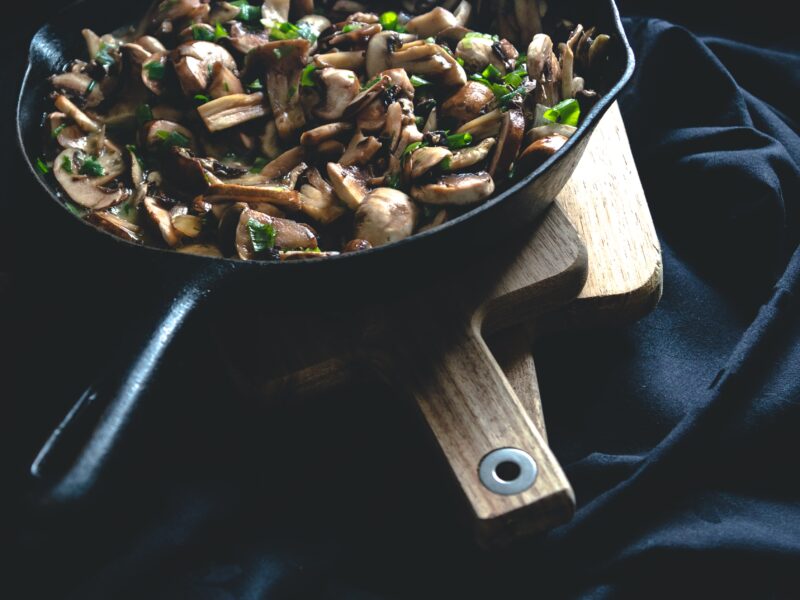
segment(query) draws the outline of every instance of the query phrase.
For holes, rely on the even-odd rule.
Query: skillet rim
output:
[[[296,261],[247,261],[226,257],[221,258],[181,253],[175,250],[130,242],[103,230],[74,215],[72,221],[80,223],[97,235],[98,240],[103,239],[121,245],[117,248],[144,250],[141,257],[162,258],[165,254],[171,261],[177,257],[184,262],[245,266],[261,269],[281,269],[285,272],[318,266],[329,263],[340,263],[344,260],[368,260],[381,254],[385,255],[398,254],[411,243],[421,245],[432,237],[451,230],[465,222],[475,219],[501,202],[510,201],[512,197],[537,181],[541,176],[570,155],[574,148],[592,134],[596,125],[631,78],[635,68],[635,58],[622,24],[619,11],[614,0],[605,0],[617,36],[624,51],[625,63],[623,71],[615,83],[594,105],[576,131],[559,150],[536,169],[488,201],[441,225],[390,244],[352,253],[341,253],[335,256],[312,258]],[[18,93],[15,120],[17,145],[27,167],[38,183],[56,204],[60,205],[64,211],[69,212],[54,186],[34,165],[33,160],[27,153],[21,123],[21,111],[29,88],[39,83],[31,81],[33,67],[34,43],[55,18],[90,0],[76,0],[55,14],[33,34],[28,50],[27,64]]]

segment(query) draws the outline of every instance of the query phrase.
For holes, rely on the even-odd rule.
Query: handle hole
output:
[[[494,473],[498,480],[506,483],[515,481],[521,475],[521,469],[518,463],[508,460],[506,460],[499,463],[495,468]]]

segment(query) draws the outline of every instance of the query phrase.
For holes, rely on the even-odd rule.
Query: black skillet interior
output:
[[[177,331],[213,288],[215,298],[233,306],[237,298],[260,298],[273,310],[286,302],[296,309],[306,298],[312,305],[323,301],[326,306],[377,301],[389,294],[412,293],[428,278],[469,263],[491,251],[492,245],[509,238],[515,231],[531,224],[552,201],[571,175],[596,124],[632,74],[634,60],[612,0],[571,0],[549,7],[575,22],[592,25],[612,36],[612,48],[604,94],[563,149],[541,167],[483,205],[437,229],[388,246],[328,259],[295,262],[245,262],[200,257],[126,243],[72,216],[61,203],[59,190],[52,177],[39,173],[34,164],[43,147],[42,119],[49,109],[47,77],[86,52],[80,30],[88,26],[100,34],[137,21],[146,8],[146,3],[113,3],[106,0],[81,0],[64,9],[36,34],[30,46],[29,66],[20,93],[17,115],[19,143],[31,172],[46,192],[29,199],[63,248],[81,248],[84,267],[117,268],[146,273],[155,297],[159,288],[166,288],[166,295],[149,309],[142,307],[138,325],[116,351],[119,357],[101,370],[105,375],[80,400],[45,445],[32,469],[48,487],[42,498],[60,504],[79,500],[91,491],[115,451],[115,446],[159,371],[163,353]],[[67,270],[73,266],[58,254]]]

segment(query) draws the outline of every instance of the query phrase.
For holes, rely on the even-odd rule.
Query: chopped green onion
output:
[[[51,136],[55,140],[66,127],[66,123],[63,123],[58,126],[52,131]]]
[[[361,91],[363,91],[367,90],[371,88],[379,82],[383,78],[380,76],[378,76],[368,82],[361,87]]]
[[[147,104],[142,104],[137,107],[136,112],[137,123],[140,125],[149,121],[152,121],[154,118],[151,107]]]
[[[197,24],[191,26],[191,28],[193,39],[199,41],[204,41],[211,42],[215,41],[216,37],[214,31],[210,31],[207,28]]]
[[[410,78],[412,85],[416,88],[432,85],[433,83],[413,74]]]
[[[274,247],[277,233],[274,227],[268,223],[262,223],[256,219],[250,218],[247,223],[247,229],[255,253],[259,254]]]
[[[109,47],[106,43],[101,43],[100,48],[94,57],[95,62],[106,68],[108,68],[115,63],[115,59],[108,53]]]
[[[447,157],[439,163],[439,167],[440,167],[442,171],[450,171],[451,169],[451,158]]]
[[[460,149],[470,145],[472,142],[473,137],[471,133],[467,132],[467,133],[447,135],[447,142],[449,149]]]
[[[274,41],[279,40],[283,40],[303,38],[313,43],[317,40],[317,36],[307,23],[303,23],[299,26],[287,22],[274,24],[270,32],[270,40]]]
[[[463,67],[465,67],[465,62],[463,58],[459,57],[457,57],[456,60],[459,65]]]
[[[425,125],[426,122],[425,118],[421,116],[417,116],[416,118],[415,116],[415,122],[418,129],[422,129]]]
[[[381,25],[384,30],[396,30],[398,23],[398,17],[397,13],[392,11],[388,11],[381,14],[379,20]]]
[[[482,38],[491,40],[495,42],[499,42],[499,36],[478,32],[468,32],[463,39]]]
[[[387,186],[396,189],[400,189],[400,177],[399,173],[392,173],[387,177],[386,182]]]
[[[63,170],[70,174],[74,173],[73,172],[72,165],[72,161],[70,157],[65,155],[62,159],[61,168]]]
[[[260,80],[258,78],[247,86],[249,90],[253,91],[262,90],[263,86]]]
[[[317,66],[312,63],[304,68],[302,72],[301,79],[301,87],[314,87],[316,84],[311,75],[317,70]]]
[[[408,145],[405,149],[402,155],[401,159],[404,160],[416,150],[423,147],[427,145],[424,141],[417,141],[419,142],[414,142]]]
[[[475,74],[470,77],[471,80],[482,84],[491,89],[495,96],[499,98],[507,94],[511,90],[503,84],[494,83],[489,81],[478,74]]]
[[[87,86],[85,94],[90,95],[96,86],[97,83],[93,78]]]
[[[432,37],[425,38],[424,41],[427,44],[434,44],[436,40],[435,39],[435,38],[431,36]]]
[[[214,33],[215,42],[220,39],[229,37],[228,33],[222,25],[218,22],[216,22]]]
[[[527,55],[523,54],[520,54],[516,60],[516,62],[515,67],[518,69],[523,66],[527,66]]]
[[[154,80],[158,81],[163,79],[165,74],[165,65],[158,61],[154,61],[143,65],[147,72],[148,79]]]
[[[251,173],[258,173],[269,163],[269,159],[265,157],[258,157],[254,162],[253,166],[250,170]]]
[[[91,177],[99,177],[105,175],[105,170],[103,166],[96,157],[88,156],[83,162],[78,172],[83,175],[87,175]]]
[[[520,97],[524,98],[528,95],[528,91],[524,86],[520,86],[512,91],[504,95],[499,98],[499,103],[502,108],[507,108],[512,101],[519,96]]]
[[[162,142],[165,147],[177,146],[184,147],[188,147],[190,144],[190,139],[176,131],[171,131],[159,130],[155,132],[157,136]]]
[[[207,95],[201,94],[196,94],[193,99],[201,104],[202,104],[206,103],[210,101],[210,99]]]
[[[482,77],[487,80],[492,81],[500,81],[502,78],[502,72],[493,65],[489,64],[482,73]]]
[[[580,107],[576,99],[567,99],[557,104],[550,109],[544,112],[543,117],[548,120],[555,123],[559,123],[577,127],[580,115]]]
[[[236,1],[229,3],[240,10],[235,19],[244,22],[251,22],[260,21],[262,14],[261,7],[252,6],[245,0],[236,0]]]
[[[365,26],[361,23],[356,22],[345,25],[342,29],[340,33],[348,33],[355,30],[359,30]]]
[[[47,174],[49,173],[49,169],[47,165],[41,157],[38,157],[36,161],[36,165],[39,171],[43,174]]]
[[[515,70],[507,74],[503,79],[505,83],[513,88],[516,88],[523,84],[522,83],[527,75],[527,69],[523,67]]]

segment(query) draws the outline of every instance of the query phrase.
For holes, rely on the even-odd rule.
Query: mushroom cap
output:
[[[357,239],[365,240],[375,247],[395,242],[412,235],[417,221],[418,209],[410,197],[401,191],[386,187],[373,190],[366,196],[356,212],[355,219],[355,235]]]
[[[368,79],[372,79],[378,74],[390,68],[391,68],[391,57],[393,49],[400,46],[400,37],[398,33],[393,31],[382,31],[371,38],[366,51],[366,75]]]
[[[495,96],[491,89],[480,83],[473,81],[469,81],[441,105],[441,116],[454,118],[462,122],[469,122],[483,114],[487,107],[495,101]]]
[[[437,7],[426,13],[415,17],[406,24],[406,28],[409,33],[417,35],[421,38],[425,38],[438,35],[442,31],[448,28],[457,26],[462,24],[450,11],[441,7]]]
[[[505,113],[498,142],[498,146],[490,165],[489,172],[492,177],[496,177],[496,174],[508,173],[520,150],[525,132],[525,118],[523,113],[520,109],[512,108]]]
[[[413,152],[406,162],[406,166],[410,168],[410,174],[412,179],[417,179],[423,176],[446,159],[451,159],[453,156],[449,149],[442,146],[425,146],[419,148]]]
[[[548,159],[552,156],[567,142],[568,138],[559,134],[553,134],[537,140],[531,144],[523,151],[518,160],[519,169],[526,173],[532,172],[544,163]]]
[[[330,162],[327,166],[328,174],[331,180],[331,184],[339,199],[351,209],[356,210],[362,202],[368,192],[363,175],[357,167],[345,167],[337,163]]]
[[[411,192],[414,199],[428,204],[441,205],[471,205],[476,204],[486,199],[494,192],[495,186],[492,178],[486,171],[473,174],[454,174],[444,176],[435,182],[430,184],[413,187]]]
[[[324,103],[320,106],[314,108],[313,112],[318,118],[330,121],[341,119],[347,108],[360,93],[360,84],[358,78],[354,72],[346,69],[325,68],[319,71],[320,84],[326,91]]]

